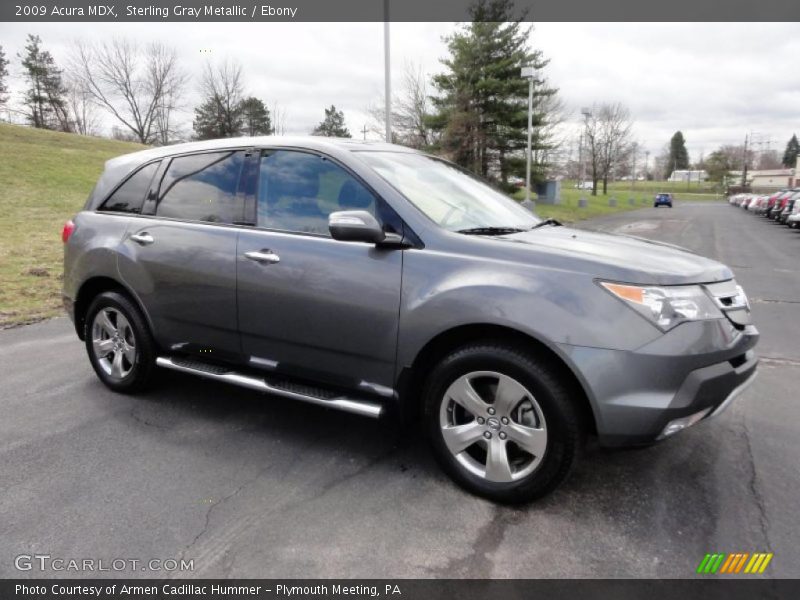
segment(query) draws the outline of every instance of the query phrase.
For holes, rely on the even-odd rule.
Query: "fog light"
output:
[[[688,416],[673,420],[669,422],[658,437],[659,440],[663,439],[691,426],[701,420],[710,412],[713,407],[709,407],[701,411]]]

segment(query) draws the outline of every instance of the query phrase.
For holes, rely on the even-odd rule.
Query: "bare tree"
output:
[[[65,82],[66,88],[66,100],[68,113],[74,131],[83,135],[94,135],[97,133],[99,124],[99,117],[97,113],[97,106],[92,95],[86,87],[84,80],[67,77]]]
[[[592,173],[593,188],[592,195],[597,195],[597,183],[602,179],[603,185],[603,194],[607,193],[608,181],[615,167],[624,161],[630,147],[630,138],[632,123],[629,110],[621,103],[610,104],[604,103],[598,107],[594,107],[589,115],[585,117],[585,134]]]
[[[277,101],[274,101],[270,110],[272,122],[273,131],[275,135],[285,135],[287,127],[286,124],[288,118],[288,114],[285,108],[280,105]]]
[[[242,65],[227,59],[215,66],[210,62],[206,63],[200,86],[200,90],[204,100],[202,104],[195,109],[195,119],[193,125],[197,137],[201,139],[207,139],[240,135],[243,129],[242,102],[244,91],[244,86],[242,82]]]
[[[175,108],[174,100],[180,96],[188,80],[179,66],[175,49],[160,43],[153,43],[143,47],[136,43],[123,39],[116,39],[110,42],[99,44],[76,43],[71,63],[73,76],[80,80],[95,102],[106,109],[141,143],[150,144],[168,139],[170,115]]]
[[[430,97],[425,75],[421,67],[409,61],[405,65],[400,87],[397,94],[392,98],[392,142],[401,144],[415,148],[424,148],[434,143],[435,132],[427,125],[431,112]],[[366,112],[371,116],[371,121],[367,126],[369,131],[384,136],[385,128],[385,103],[382,96],[379,101],[367,107]]]

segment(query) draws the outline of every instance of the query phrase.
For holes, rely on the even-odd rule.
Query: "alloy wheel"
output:
[[[133,330],[129,321],[119,310],[109,307],[99,310],[94,318],[92,326],[92,347],[98,364],[105,373],[112,378],[118,380],[125,379],[130,373],[135,365],[136,355],[136,342]]]
[[[461,376],[448,387],[441,401],[439,422],[445,445],[459,464],[474,475],[494,483],[506,483],[516,481],[529,475],[539,467],[546,452],[548,437],[546,422],[542,410],[531,392],[514,378],[498,372],[488,371],[475,371]]]

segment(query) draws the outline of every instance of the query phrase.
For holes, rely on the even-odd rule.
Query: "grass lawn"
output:
[[[61,232],[64,222],[79,211],[103,169],[104,162],[111,157],[141,149],[141,145],[104,139],[48,131],[0,123],[0,327],[48,317],[61,312],[60,290],[63,267]]]
[[[591,196],[589,190],[579,190],[574,188],[574,182],[564,181],[561,188],[561,203],[557,205],[549,205],[537,201],[536,212],[541,217],[552,217],[564,222],[573,222],[606,214],[625,211],[651,206],[656,192],[671,192],[677,200],[716,200],[722,197],[717,193],[709,192],[709,187],[698,188],[697,184],[693,184],[690,192],[686,192],[686,184],[670,184],[663,182],[637,182],[634,190],[629,182],[616,182],[609,185],[608,195]],[[525,196],[524,190],[519,190],[512,196],[518,200],[523,200]],[[578,208],[580,198],[585,198],[589,205],[584,208]],[[610,198],[615,198],[618,206],[614,207],[609,205]],[[636,201],[632,206],[628,201],[631,197]],[[684,190],[678,190],[682,185]]]

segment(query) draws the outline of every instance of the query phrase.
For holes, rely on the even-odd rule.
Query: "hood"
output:
[[[523,245],[546,252],[583,259],[594,264],[590,267],[596,271],[595,276],[630,283],[671,285],[715,282],[731,279],[734,275],[727,266],[674,245],[628,236],[582,230],[561,226],[554,226],[493,238],[499,241]]]

